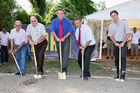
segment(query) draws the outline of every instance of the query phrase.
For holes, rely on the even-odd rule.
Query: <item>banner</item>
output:
[[[58,57],[58,55],[56,45],[55,40],[53,36],[50,31],[50,27],[52,26],[47,25],[45,26],[47,34],[46,40],[47,38],[48,43],[45,54],[45,57]],[[79,51],[78,45],[76,41],[75,34],[74,36],[75,32],[73,32],[70,39],[70,50],[69,54],[70,52],[69,57],[73,59],[77,58],[78,54],[78,49]]]
[[[56,46],[55,39],[51,33],[50,30],[51,26],[49,25],[45,25],[46,31],[46,36],[47,34],[46,38],[48,42],[48,43],[45,53],[45,57],[58,57],[57,49]],[[69,54],[70,52],[69,57],[69,58],[76,59],[78,58],[78,54],[79,48],[76,40],[75,33],[75,29],[76,29],[74,26],[74,31],[71,35],[70,40],[70,47]],[[96,45],[91,58],[96,58],[97,56],[97,47]],[[24,24],[23,23],[22,28],[26,28],[27,26],[28,25]],[[32,48],[31,51],[33,51]]]

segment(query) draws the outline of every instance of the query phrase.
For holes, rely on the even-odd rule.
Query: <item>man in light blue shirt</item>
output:
[[[115,60],[115,64],[117,71],[117,76],[114,78],[117,80],[119,80],[119,76],[121,76],[121,81],[124,81],[125,79],[126,62],[127,46],[127,41],[130,35],[130,29],[128,25],[125,21],[120,20],[118,17],[118,12],[115,10],[111,11],[110,14],[111,18],[112,16],[113,22],[111,25],[110,23],[108,35],[113,42],[114,44]],[[121,73],[119,73],[119,46],[121,49]]]

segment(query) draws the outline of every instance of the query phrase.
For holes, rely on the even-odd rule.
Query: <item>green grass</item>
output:
[[[116,72],[117,71],[113,71],[112,68],[112,67],[103,66],[103,65],[96,63],[92,62],[94,63],[91,63],[90,67],[90,71],[92,75],[105,76],[114,76]],[[56,72],[60,71],[60,67],[59,62],[53,61],[48,61],[50,62],[46,61],[48,62],[44,62],[44,74],[56,74]],[[68,65],[68,74],[71,75],[79,75],[81,74],[81,70],[77,62],[75,61],[70,61]],[[9,62],[9,63],[1,65],[0,66],[0,73],[13,73],[17,71],[16,68],[16,66],[14,62]],[[26,65],[26,73],[30,74],[34,74],[35,73],[35,69],[34,62],[27,62]],[[137,72],[127,71],[127,76],[138,77],[140,77],[140,71]]]
[[[108,67],[102,66],[100,65],[95,63],[91,63],[90,67],[90,71],[92,75],[102,75],[107,74],[107,75],[109,74],[110,76],[112,72],[111,69],[106,68]],[[59,71],[60,71],[60,66],[59,62],[53,61],[49,61],[51,62],[44,62],[44,74],[49,73],[55,73]],[[73,75],[79,75],[81,74],[81,70],[77,62],[75,61],[70,61],[68,65],[68,74]],[[9,63],[1,65],[0,68],[0,73],[13,73],[17,71],[16,68],[16,66],[14,62],[9,62]],[[34,74],[35,72],[35,67],[33,62],[27,62],[26,65],[26,73],[30,74]]]

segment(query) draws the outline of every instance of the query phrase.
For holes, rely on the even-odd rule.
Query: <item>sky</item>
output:
[[[106,6],[107,8],[112,7],[119,4],[129,1],[131,0],[91,0],[96,3],[97,3],[101,1],[105,1]],[[32,10],[30,2],[27,0],[16,0],[18,5],[19,5],[27,11],[27,13],[30,13]],[[54,2],[58,1],[60,0],[54,0]]]

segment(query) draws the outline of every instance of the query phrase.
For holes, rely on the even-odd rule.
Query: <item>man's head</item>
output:
[[[137,28],[135,27],[133,27],[133,32],[136,33],[137,32]]]
[[[62,20],[64,16],[64,10],[62,9],[58,9],[57,12],[57,17],[60,19],[58,20]]]
[[[80,18],[78,16],[76,19],[75,17],[74,23],[75,21],[75,26],[78,28],[80,28],[82,24],[82,22]]]
[[[2,32],[5,33],[6,31],[6,27],[3,26],[2,28]]]
[[[22,25],[21,21],[20,20],[16,20],[14,24],[15,27],[17,31],[19,31]]]
[[[110,16],[112,17],[113,21],[118,21],[118,12],[115,10],[114,10],[110,12]]]
[[[30,19],[30,23],[35,27],[37,25],[38,21],[36,17],[35,16],[31,16]]]

